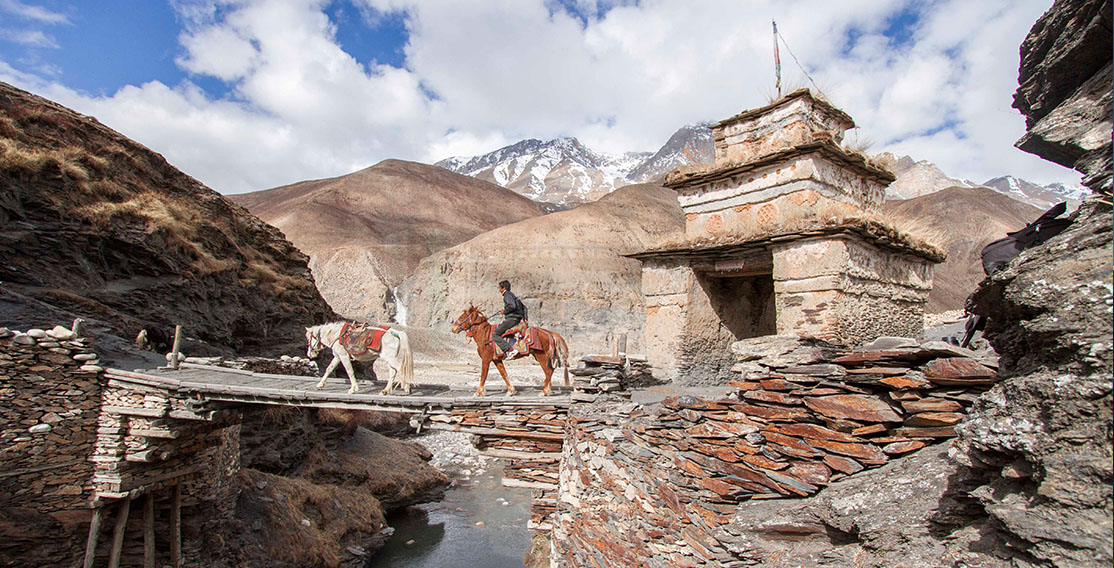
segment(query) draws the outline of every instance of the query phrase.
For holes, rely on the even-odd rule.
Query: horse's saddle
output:
[[[509,337],[515,341],[514,348],[521,354],[525,354],[531,349],[540,347],[536,328],[530,326],[525,319],[503,333],[503,337]],[[497,353],[500,357],[504,355],[497,342],[493,342]]]
[[[355,356],[362,355],[369,351],[380,352],[382,336],[391,328],[383,325],[371,326],[361,323],[346,322],[342,329],[339,341],[342,347],[351,355]]]

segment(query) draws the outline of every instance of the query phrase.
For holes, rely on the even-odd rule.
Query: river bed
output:
[[[427,446],[435,454],[430,463],[455,480],[442,501],[411,507],[391,515],[386,521],[395,531],[384,547],[368,560],[365,568],[441,568],[463,566],[490,568],[522,568],[524,554],[529,550],[532,533],[527,528],[532,490],[501,486],[502,466],[499,460],[478,455],[463,433],[435,432],[412,439]]]

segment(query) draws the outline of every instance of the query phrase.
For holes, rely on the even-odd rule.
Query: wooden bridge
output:
[[[170,542],[172,565],[181,566],[180,512],[184,485],[201,493],[211,481],[240,466],[238,457],[229,458],[230,448],[238,448],[238,434],[245,410],[256,404],[408,413],[413,427],[468,432],[481,453],[505,459],[503,485],[535,489],[529,528],[548,529],[555,507],[558,470],[572,388],[553,387],[554,396],[542,397],[540,387],[520,387],[513,397],[500,391],[476,398],[472,390],[454,389],[443,385],[413,384],[411,394],[381,395],[384,381],[361,381],[359,394],[348,394],[349,381],[334,376],[321,390],[315,388],[319,378],[262,373],[182,362],[179,367],[129,371],[106,368],[93,457],[94,516],[91,522],[84,566],[90,568],[96,555],[97,538],[109,504],[117,510],[109,566],[118,567],[131,500],[144,499],[144,563],[154,566],[154,504],[157,497],[170,500]]]
[[[182,362],[177,369],[166,367],[148,370],[127,371],[108,368],[104,373],[111,383],[121,387],[154,388],[189,396],[192,408],[213,410],[230,406],[219,403],[264,404],[357,410],[370,410],[412,413],[438,413],[466,407],[489,407],[495,405],[568,407],[571,388],[554,386],[550,397],[541,396],[541,387],[518,387],[515,396],[506,396],[498,383],[489,387],[487,397],[475,397],[472,389],[453,389],[445,385],[429,384],[414,384],[409,395],[396,388],[393,395],[378,394],[386,385],[386,381],[359,381],[360,392],[348,395],[349,384],[345,375],[333,375],[321,390],[315,388],[319,378],[313,377],[260,373],[229,368]]]

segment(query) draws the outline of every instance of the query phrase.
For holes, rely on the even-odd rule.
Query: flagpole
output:
[[[772,20],[773,32],[773,39],[774,57],[776,77],[776,82],[777,98],[780,99],[782,94],[781,91],[781,69],[779,53],[776,21]]]

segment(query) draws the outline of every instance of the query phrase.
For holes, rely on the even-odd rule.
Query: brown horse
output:
[[[516,389],[511,385],[502,359],[496,359],[496,348],[492,340],[493,326],[488,321],[486,316],[476,306],[469,306],[452,325],[451,329],[454,334],[464,331],[475,340],[481,360],[481,370],[480,383],[475,396],[485,396],[485,385],[490,363],[494,362],[507,387],[507,395],[513,395]],[[543,396],[550,396],[552,371],[558,366],[564,367],[564,385],[569,386],[568,357],[568,347],[563,337],[554,332],[535,327],[539,345],[517,355],[516,359],[532,354],[545,373]]]

